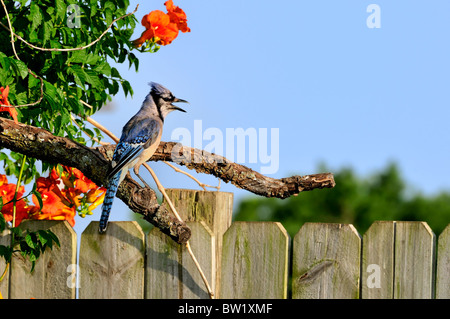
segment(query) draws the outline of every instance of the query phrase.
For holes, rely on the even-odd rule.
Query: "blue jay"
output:
[[[112,204],[119,185],[125,177],[129,169],[133,167],[136,175],[147,185],[139,174],[139,166],[149,160],[156,150],[160,142],[165,117],[171,112],[175,110],[187,112],[171,103],[182,102],[187,103],[187,101],[176,98],[168,89],[157,83],[152,82],[148,84],[151,86],[150,92],[146,97],[138,113],[131,118],[124,127],[122,133],[120,140],[116,147],[111,164],[110,170],[107,177],[107,190],[102,207],[102,212],[99,227],[99,232],[103,234],[106,230],[109,216]]]

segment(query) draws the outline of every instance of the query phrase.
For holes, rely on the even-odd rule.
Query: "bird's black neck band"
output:
[[[151,91],[151,95],[156,108],[159,116],[162,122],[164,122],[164,118],[163,117],[159,106],[158,105],[157,101],[159,98],[152,92]]]

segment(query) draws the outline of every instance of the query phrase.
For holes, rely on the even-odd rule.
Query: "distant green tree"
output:
[[[349,223],[353,224],[361,235],[365,232],[372,223],[377,220],[420,221],[426,221],[438,236],[450,221],[450,193],[445,192],[432,196],[426,196],[411,190],[402,178],[396,164],[389,164],[385,169],[366,178],[361,178],[350,168],[344,168],[334,173],[336,184],[334,188],[301,193],[296,197],[291,197],[284,200],[273,198],[250,197],[241,201],[234,217],[238,221],[280,221],[291,236],[295,235],[304,222],[310,222]],[[326,169],[322,166],[321,171]]]

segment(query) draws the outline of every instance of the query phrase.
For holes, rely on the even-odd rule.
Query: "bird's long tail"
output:
[[[114,177],[109,180],[107,186],[107,190],[102,207],[102,211],[100,220],[99,225],[99,233],[104,233],[106,230],[111,209],[117,190],[118,189],[121,172],[118,172]]]

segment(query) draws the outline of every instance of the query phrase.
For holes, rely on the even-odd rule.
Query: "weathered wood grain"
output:
[[[437,262],[436,285],[436,299],[450,299],[450,223],[439,236],[437,254]]]
[[[145,237],[139,225],[135,222],[109,222],[108,229],[105,234],[99,234],[98,229],[98,222],[91,222],[81,235],[79,265],[80,270],[79,289],[79,298],[106,299],[114,298],[125,299],[142,299],[144,296],[144,277]]]
[[[166,236],[157,228],[153,228],[147,236],[147,252],[145,298],[150,299],[208,299],[209,295],[198,271],[184,245],[176,244]],[[203,222],[188,222],[187,225],[192,229],[192,235],[189,242],[194,253],[206,277],[214,290],[215,276],[215,238],[208,226]]]
[[[41,299],[74,299],[76,294],[75,285],[72,285],[72,278],[71,273],[66,270],[76,264],[77,236],[67,221],[27,221],[22,222],[19,226],[23,229],[28,229],[32,231],[41,230],[51,230],[58,238],[61,244],[60,248],[55,245],[51,251],[48,247],[46,252],[40,256],[36,263],[33,273],[30,273],[31,267],[31,263],[20,255],[15,255],[12,260],[11,264],[10,287],[9,298],[14,299],[28,299],[32,298]]]
[[[362,267],[361,272],[362,278],[361,283],[363,299],[386,299],[393,298],[394,284],[394,270],[395,232],[395,221],[375,221],[370,227],[363,236],[362,259]]]
[[[228,192],[206,191],[183,189],[167,189],[166,192],[173,203],[181,218],[185,221],[204,221],[212,232],[215,238],[215,250],[216,254],[214,263],[216,267],[215,273],[217,274],[215,283],[209,283],[216,287],[215,294],[217,296],[220,290],[220,280],[222,248],[223,236],[225,232],[230,226],[232,221],[233,207],[233,200],[234,194]]]
[[[428,299],[434,297],[434,279],[435,274],[434,270],[435,254],[435,235],[426,222],[410,222],[400,221],[396,223],[395,245],[394,296],[395,299]]]
[[[191,239],[189,241],[192,251],[201,267],[203,272],[207,279],[213,292],[216,290],[215,287],[216,277],[217,273],[215,252],[216,242],[214,234],[204,222],[200,221],[201,222],[187,222],[188,226],[191,227],[192,233]],[[199,272],[187,250],[187,248],[183,245],[181,262],[182,261],[181,275],[183,279],[182,292],[182,299],[194,299],[198,298],[205,299],[209,299],[209,295]]]
[[[360,266],[361,238],[353,225],[345,224],[305,223],[294,238],[293,253],[292,297],[299,299],[344,299],[359,298]]]
[[[9,266],[7,270],[5,261],[3,257],[0,257],[0,278],[6,269],[6,271],[5,275],[2,281],[0,281],[0,293],[2,298],[7,299],[9,296],[9,280],[10,274],[9,276],[10,271]],[[0,245],[2,245],[9,246],[10,244],[11,237],[10,232],[9,230],[4,230],[4,231],[0,233]]]
[[[425,222],[375,221],[365,234],[362,243],[359,234],[352,225],[334,224],[306,223],[294,237],[292,252],[289,246],[289,237],[280,223],[270,222],[234,222],[224,234],[222,246],[221,275],[217,281],[216,251],[217,240],[205,221],[187,223],[192,231],[190,244],[213,289],[216,282],[220,282],[220,290],[216,289],[216,297],[233,299],[248,298],[286,298],[290,256],[292,256],[292,298],[358,298],[361,291],[361,298],[437,298],[448,299],[450,295],[450,248],[449,241],[450,225],[440,234],[437,248],[434,234]],[[179,245],[155,227],[146,238],[136,222],[111,222],[106,235],[98,235],[98,222],[92,222],[82,234],[79,263],[79,298],[208,298],[205,286],[184,245]],[[50,229],[59,237],[62,247],[46,251],[37,261],[35,271],[30,275],[31,263],[16,255],[11,265],[9,282],[0,283],[0,290],[4,298],[75,298],[76,277],[71,271],[76,270],[76,236],[67,222],[49,221],[24,221],[22,226],[31,230]],[[10,237],[0,237],[0,243],[7,243]],[[192,218],[203,218],[192,211]],[[191,203],[202,202],[198,199]]]
[[[289,253],[289,246],[290,238],[283,226],[279,223],[275,222],[234,222],[224,235],[222,257],[221,287],[219,297],[222,298],[240,299],[244,298],[255,299],[265,298],[266,299],[280,299],[287,298],[288,265]]]
[[[152,228],[146,238],[146,258],[145,281],[145,293],[144,295],[146,299],[178,299],[180,294],[179,289],[179,282],[180,278],[179,267],[180,262],[179,257],[181,253],[181,245],[174,242],[164,234],[157,228]]]

